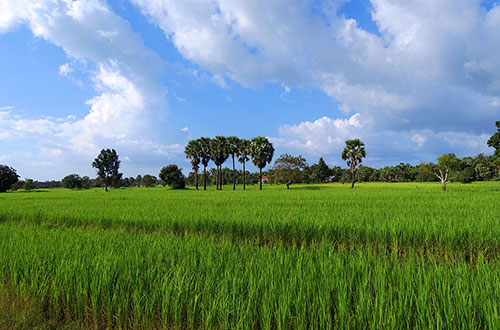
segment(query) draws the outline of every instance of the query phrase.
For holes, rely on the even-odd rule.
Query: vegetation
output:
[[[301,155],[297,156],[293,156],[288,154],[283,154],[276,160],[273,166],[274,176],[275,180],[280,183],[285,183],[288,191],[290,184],[300,182],[302,174],[301,172],[306,166],[306,160]]]
[[[122,173],[118,172],[120,164],[119,157],[114,149],[102,149],[100,153],[91,165],[98,170],[98,176],[104,184],[105,189],[106,193],[108,190],[108,186],[113,185],[119,186],[119,183],[122,177]]]
[[[347,140],[346,145],[342,152],[341,156],[343,160],[345,160],[351,171],[351,181],[352,179],[351,189],[354,188],[355,180],[355,173],[357,166],[361,164],[362,158],[366,157],[366,152],[364,147],[364,143],[358,139],[351,140]]]
[[[487,145],[495,149],[495,156],[499,158],[500,158],[500,121],[497,121],[495,124],[497,128],[497,132],[493,135],[490,138],[487,142]]]
[[[18,181],[19,177],[17,174],[16,170],[6,165],[0,165],[0,192],[5,192],[8,190]]]
[[[0,259],[0,286],[17,297],[30,297],[42,303],[45,315],[59,322],[81,322],[88,328],[129,327],[134,328],[241,329],[376,328],[497,328],[500,324],[496,310],[500,296],[500,270],[498,260],[500,253],[500,209],[492,207],[498,200],[500,191],[497,182],[465,184],[450,183],[447,194],[440,194],[439,183],[357,184],[357,189],[351,190],[340,184],[299,185],[289,191],[272,186],[261,193],[256,186],[246,191],[217,191],[210,186],[205,194],[193,194],[191,190],[171,191],[160,188],[133,188],[113,190],[106,194],[98,190],[52,190],[45,193],[8,193],[0,201],[0,254],[10,256]]]
[[[187,145],[184,152],[185,152],[186,158],[191,159],[191,162],[192,168],[195,174],[195,185],[197,191],[198,189],[198,174],[199,166],[201,159],[202,156],[203,158],[203,150],[202,145],[199,140],[191,140]]]
[[[159,176],[163,181],[165,184],[169,185],[173,189],[184,189],[185,187],[185,179],[183,174],[182,173],[181,169],[178,168],[177,165],[173,164],[162,168],[160,172]]]
[[[253,164],[259,169],[259,174],[260,190],[262,190],[262,170],[265,166],[271,162],[274,154],[274,148],[273,146],[266,137],[259,136],[252,139],[252,142],[250,152],[252,159]]]

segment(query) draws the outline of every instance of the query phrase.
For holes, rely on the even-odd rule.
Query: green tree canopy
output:
[[[497,132],[493,135],[490,138],[487,142],[487,143],[489,147],[493,147],[495,150],[494,154],[496,157],[500,157],[500,121],[497,121],[495,124],[497,128]]]
[[[354,188],[355,180],[355,173],[357,166],[361,164],[362,158],[366,157],[365,144],[360,140],[358,139],[346,140],[346,145],[341,154],[342,159],[346,161],[347,165],[351,168],[351,178],[352,182],[351,189]]]
[[[293,183],[297,183],[302,181],[302,170],[307,166],[305,158],[301,155],[297,156],[293,156],[287,153],[286,154],[282,154],[279,158],[275,160],[273,167],[274,175],[274,179],[279,183],[285,183],[288,191],[290,185]]]
[[[10,189],[19,180],[19,176],[17,175],[16,170],[6,165],[0,165],[0,192],[5,192]]]
[[[108,186],[113,185],[117,186],[122,177],[122,173],[119,173],[120,160],[118,155],[114,149],[102,149],[100,153],[91,165],[98,170],[98,176],[103,182],[105,187],[105,191],[108,192]]]
[[[262,170],[265,166],[271,162],[274,154],[274,148],[267,138],[262,136],[260,136],[252,139],[251,153],[252,161],[255,166],[259,168],[260,176],[260,190],[262,190]]]
[[[168,185],[173,189],[184,189],[185,187],[185,178],[181,170],[175,164],[171,164],[162,168],[159,174],[159,177]]]

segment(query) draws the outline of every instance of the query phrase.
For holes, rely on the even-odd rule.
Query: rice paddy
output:
[[[0,194],[0,282],[2,287],[18,297],[28,297],[41,303],[47,316],[67,323],[77,321],[91,328],[241,329],[301,329],[500,328],[500,206],[500,182],[452,184],[445,193],[435,183],[378,184],[358,184],[354,190],[339,184],[297,186],[288,192],[281,186],[266,186],[266,190],[176,191],[165,188],[135,188],[112,190],[107,194],[101,190],[19,192]]]

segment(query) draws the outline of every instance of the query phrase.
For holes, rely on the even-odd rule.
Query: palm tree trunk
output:
[[[222,163],[220,166],[219,174],[220,172],[220,190],[222,190],[223,184],[224,175],[223,177]]]
[[[219,165],[217,165],[216,172],[216,190],[219,190],[220,182],[219,169]]]
[[[206,170],[206,166],[204,164],[204,190],[206,190],[207,184]]]
[[[243,190],[245,190],[246,186],[245,170],[245,163],[247,162],[243,162]]]
[[[234,154],[232,155],[233,165],[233,190],[235,190],[236,184],[236,179],[235,164]]]
[[[260,190],[262,190],[262,168],[259,168],[260,172]]]
[[[198,171],[196,168],[195,173],[195,182],[196,190],[198,190]]]
[[[352,175],[352,182],[351,189],[355,188],[354,187],[355,181],[355,172],[354,168],[351,169]]]

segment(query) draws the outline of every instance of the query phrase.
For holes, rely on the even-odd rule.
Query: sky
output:
[[[496,129],[494,124],[500,117],[500,1],[458,0],[292,0],[0,0],[0,163],[14,167],[21,177],[42,180],[58,180],[72,172],[93,177],[97,174],[90,164],[102,148],[115,148],[119,155],[124,176],[158,174],[161,167],[175,162],[187,173],[191,167],[183,152],[188,141],[202,136],[233,135],[243,138],[267,136],[275,147],[275,158],[284,153],[301,154],[312,164],[322,156],[329,165],[345,166],[340,157],[346,139],[359,138],[366,144],[367,156],[363,163],[374,167],[434,160],[441,154],[451,152],[461,157],[494,153],[485,143]]]

